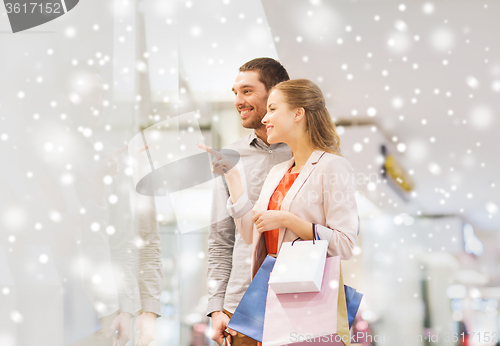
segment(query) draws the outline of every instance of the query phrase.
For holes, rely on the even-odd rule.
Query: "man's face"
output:
[[[236,108],[239,112],[243,127],[247,128],[256,129],[264,126],[261,122],[267,111],[266,110],[267,100],[269,93],[266,89],[264,84],[259,81],[259,73],[255,71],[245,71],[238,74],[233,87],[233,91],[236,97],[234,103]]]

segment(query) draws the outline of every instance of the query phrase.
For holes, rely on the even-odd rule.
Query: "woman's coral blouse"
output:
[[[299,173],[291,173],[291,167],[280,182],[276,189],[271,198],[268,206],[268,210],[281,210],[281,205],[283,200],[290,188],[293,184]],[[264,232],[265,240],[266,245],[268,254],[277,254],[278,241],[279,235],[279,229],[275,229],[270,231]]]

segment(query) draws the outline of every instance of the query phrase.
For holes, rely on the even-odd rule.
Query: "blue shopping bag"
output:
[[[356,289],[346,285],[344,285],[347,309],[349,325],[349,329],[351,328],[355,317],[359,308],[363,294],[360,293],[356,291]]]
[[[267,298],[269,277],[276,261],[275,257],[267,256],[252,281],[240,302],[237,308],[228,324],[228,327],[240,333],[250,337],[262,343],[264,324],[265,310]]]

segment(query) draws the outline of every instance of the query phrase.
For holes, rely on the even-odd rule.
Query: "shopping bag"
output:
[[[267,256],[249,286],[228,324],[228,327],[240,333],[250,337],[262,343],[266,303],[268,291],[268,283],[270,274],[275,264],[276,258]]]
[[[329,242],[326,240],[317,240],[313,241],[304,241],[284,242],[280,248],[276,263],[269,280],[269,285],[276,294],[307,292],[319,292],[322,284],[328,246]]]
[[[363,294],[360,293],[356,291],[356,289],[346,285],[344,285],[346,300],[347,309],[349,325],[349,329],[351,329],[354,320],[360,305]]]
[[[350,346],[346,300],[340,266],[340,256],[326,258],[323,282],[319,292],[283,294],[277,294],[270,286],[267,297],[263,337],[263,346],[300,345],[335,345]]]

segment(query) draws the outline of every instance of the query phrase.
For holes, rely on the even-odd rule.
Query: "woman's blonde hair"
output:
[[[290,109],[302,108],[305,110],[306,122],[306,133],[313,148],[321,150],[341,156],[340,149],[340,139],[336,131],[336,128],[325,105],[325,101],[322,92],[318,86],[309,80],[305,79],[295,79],[281,82],[273,88],[283,93],[284,98]]]

